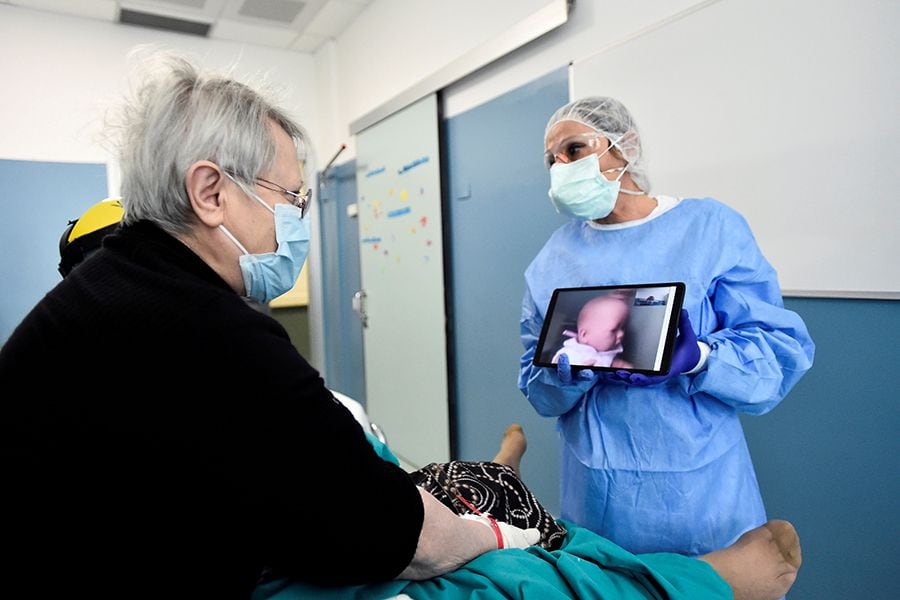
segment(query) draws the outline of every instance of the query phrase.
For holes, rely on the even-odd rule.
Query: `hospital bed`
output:
[[[565,521],[560,521],[568,531],[560,549],[549,551],[537,546],[526,549],[507,549],[486,553],[449,574],[424,581],[397,580],[367,585],[336,588],[324,588],[282,578],[265,582],[256,588],[251,600],[497,600],[515,598],[542,600],[585,598],[628,600],[648,599],[705,600],[732,599],[732,590],[707,563],[695,559],[668,553],[634,555],[588,530]],[[360,403],[341,393],[333,391],[335,397],[347,407],[366,432],[371,434],[370,440],[383,458],[399,464],[387,445],[384,434],[370,419]]]
[[[386,444],[386,438],[383,432],[379,426],[371,421],[366,411],[360,402],[342,393],[332,389],[332,395],[344,405],[351,413],[363,429],[374,436],[382,443]]]

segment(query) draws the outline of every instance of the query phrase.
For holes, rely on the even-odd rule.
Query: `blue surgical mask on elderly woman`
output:
[[[585,220],[601,219],[609,215],[614,208],[620,188],[620,180],[628,166],[614,168],[601,172],[599,166],[599,158],[608,152],[618,140],[615,141],[605,150],[599,154],[591,154],[570,163],[555,162],[550,169],[551,184],[548,194],[557,212]],[[619,175],[611,182],[602,173],[619,170]]]
[[[307,220],[301,218],[301,208],[288,204],[276,204],[274,209],[255,194],[249,194],[274,214],[277,247],[275,253],[251,254],[245,248],[223,225],[218,226],[243,253],[239,260],[247,297],[262,303],[266,303],[290,290],[295,284],[308,255],[310,234]]]

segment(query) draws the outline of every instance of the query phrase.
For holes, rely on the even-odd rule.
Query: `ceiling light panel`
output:
[[[273,26],[290,28],[296,31],[302,31],[320,9],[326,4],[328,0],[227,0],[221,17],[228,20],[267,26]]]
[[[307,3],[299,0],[245,0],[237,11],[240,16],[258,19],[284,25],[290,25],[298,16]]]

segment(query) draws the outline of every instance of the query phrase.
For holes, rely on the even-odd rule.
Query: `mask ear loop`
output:
[[[220,224],[218,227],[239,249],[245,256],[250,254],[246,249],[236,238],[224,225]]]
[[[254,193],[246,188],[242,183],[237,180],[227,172],[222,172],[246,194],[261,204],[273,214],[275,213],[274,209],[270,207],[260,198]],[[218,227],[239,249],[244,255],[251,255],[248,251],[224,225],[220,224]]]

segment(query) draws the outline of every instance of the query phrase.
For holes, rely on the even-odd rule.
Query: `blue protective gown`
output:
[[[762,254],[745,219],[734,210],[711,198],[675,200],[668,198],[669,210],[658,210],[646,220],[599,228],[575,219],[557,229],[527,269],[520,330],[524,344],[518,385],[540,415],[556,418],[561,438],[561,516],[596,532],[634,553],[668,551],[697,556],[732,543],[740,534],[765,522],[766,516],[738,413],[761,415],[773,409],[812,365],[815,347],[800,316],[784,308],[776,273]],[[680,375],[656,386],[638,387],[615,381],[580,382],[563,387],[553,369],[533,366],[532,361],[550,298],[554,288],[663,282],[682,281],[687,285],[684,303],[698,339],[711,347],[705,368],[693,375]]]

